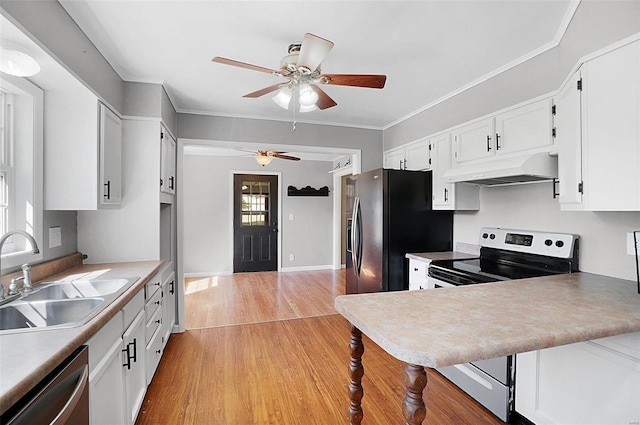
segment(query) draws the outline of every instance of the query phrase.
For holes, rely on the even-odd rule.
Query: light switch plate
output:
[[[49,248],[53,248],[58,247],[62,245],[61,230],[61,226],[56,226],[58,227],[50,227],[49,230]]]

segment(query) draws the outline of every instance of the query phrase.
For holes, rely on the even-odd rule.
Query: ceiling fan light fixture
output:
[[[306,107],[315,106],[318,99],[318,95],[314,89],[308,84],[301,84],[299,91],[299,101],[301,108],[304,106]]]
[[[288,109],[292,96],[293,92],[290,86],[286,86],[281,88],[277,94],[273,98],[273,100],[276,104],[284,109]]]
[[[254,157],[258,163],[262,166],[265,166],[269,164],[273,159],[273,157],[271,156],[256,154]]]
[[[301,104],[298,112],[305,113],[314,111],[318,109],[316,105],[314,104],[307,106]]]
[[[35,59],[29,55],[18,50],[5,47],[0,47],[0,71],[14,76],[23,77],[30,77],[40,72],[41,68]]]

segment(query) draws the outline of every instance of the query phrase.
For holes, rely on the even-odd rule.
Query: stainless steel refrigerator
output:
[[[348,202],[347,221],[346,294],[401,290],[408,289],[408,262],[405,257],[406,253],[447,251],[452,249],[453,227],[453,211],[433,211],[432,206],[432,172],[379,169],[346,178],[347,193],[352,194],[352,202]]]

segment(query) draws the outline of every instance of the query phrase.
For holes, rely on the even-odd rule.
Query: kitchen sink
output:
[[[46,283],[36,286],[34,292],[25,294],[22,298],[23,301],[46,300],[54,300],[96,297],[102,297],[114,294],[124,289],[126,289],[138,279],[136,278],[119,278],[115,279],[85,280],[80,280],[65,282],[58,282]]]
[[[102,298],[83,298],[81,299],[53,300],[34,301],[30,302],[19,301],[0,307],[0,330],[4,331],[6,330],[49,327],[62,325],[73,326],[81,324],[84,318],[89,316],[106,301]]]
[[[122,293],[131,287],[139,278],[129,278],[97,279],[80,279],[76,280],[47,282],[34,286],[33,292],[26,293],[16,300],[0,306],[0,333],[23,332],[32,330],[80,326],[86,323],[106,307]]]

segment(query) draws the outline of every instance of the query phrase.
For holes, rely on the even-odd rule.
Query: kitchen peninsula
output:
[[[361,424],[363,417],[361,402],[363,395],[362,380],[363,333],[394,357],[407,363],[403,376],[406,392],[402,407],[407,425],[421,424],[426,416],[426,407],[421,396],[427,382],[425,367],[436,368],[547,348],[622,334],[640,330],[640,295],[635,282],[587,273],[577,273],[442,289],[348,295],[336,297],[335,308],[351,322],[350,403],[350,424]]]

